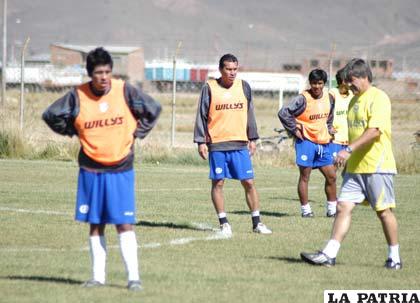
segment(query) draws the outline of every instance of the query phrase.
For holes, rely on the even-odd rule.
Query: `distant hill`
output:
[[[172,57],[178,41],[182,41],[181,57],[191,61],[215,63],[222,53],[231,52],[238,56],[242,64],[252,68],[277,69],[284,63],[298,62],[304,58],[312,58],[321,54],[328,55],[335,43],[336,56],[361,56],[373,58],[395,59],[395,69],[420,69],[420,0],[363,0],[341,1],[325,0],[321,1],[299,0],[291,1],[269,0],[126,0],[74,0],[68,1],[46,0],[38,1],[20,0],[8,2],[8,28],[9,56],[14,45],[15,52],[26,36],[31,36],[30,49],[31,54],[49,53],[49,44],[56,42],[78,44],[117,45],[132,45],[144,47],[146,60]]]

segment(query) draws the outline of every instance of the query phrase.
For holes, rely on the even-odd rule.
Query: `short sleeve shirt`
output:
[[[378,128],[382,134],[375,141],[353,152],[347,163],[347,172],[352,173],[387,173],[396,174],[396,165],[392,150],[391,135],[391,103],[389,97],[381,90],[375,87],[371,87],[361,95],[353,97],[349,105],[347,121],[348,119],[349,143],[353,142],[363,134],[366,129],[371,128]]]

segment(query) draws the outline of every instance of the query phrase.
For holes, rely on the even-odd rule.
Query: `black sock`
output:
[[[228,223],[227,217],[222,217],[224,218],[219,218],[219,221],[220,225],[225,224],[223,223]]]
[[[259,222],[260,224],[260,216],[252,216],[252,220],[253,228],[255,229],[257,226]]]

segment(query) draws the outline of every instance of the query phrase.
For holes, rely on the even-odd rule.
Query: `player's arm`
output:
[[[53,103],[46,109],[42,115],[42,118],[49,127],[55,132],[62,135],[66,135],[71,137],[77,134],[77,132],[74,126],[74,120],[77,115],[79,110],[77,93],[73,88],[72,90],[59,99]]]
[[[159,102],[158,102],[148,95],[142,92],[138,89],[131,85],[126,82],[124,91],[127,103],[133,115],[138,122],[138,124],[135,135],[136,137],[141,139],[145,138],[152,129],[156,124],[159,116],[161,112],[161,106]]]
[[[302,129],[298,127],[295,117],[296,117],[303,113],[306,108],[306,98],[302,95],[298,95],[290,102],[288,106],[283,106],[278,113],[278,116],[284,128],[292,135],[300,139],[303,139]]]
[[[251,156],[255,154],[256,150],[256,142],[259,138],[258,130],[256,120],[254,106],[253,104],[252,91],[249,85],[246,81],[242,81],[243,91],[248,103],[247,124],[247,136],[249,141],[248,146],[249,152]]]
[[[194,131],[194,136],[193,140],[198,146],[198,153],[203,159],[207,159],[208,149],[206,144],[206,140],[208,132],[207,128],[208,114],[210,104],[211,96],[211,92],[208,84],[205,84],[202,89],[198,103],[195,122]]]
[[[330,106],[330,110],[329,115],[327,121],[327,125],[330,136],[337,132],[333,126],[334,117],[335,103],[335,99],[333,95],[329,94]]]

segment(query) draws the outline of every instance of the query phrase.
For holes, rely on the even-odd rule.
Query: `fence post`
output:
[[[173,80],[172,99],[172,118],[171,137],[171,148],[173,148],[175,143],[175,124],[176,98],[176,58],[182,44],[181,40],[178,44],[176,51],[173,58]]]
[[[25,63],[25,51],[30,40],[30,39],[31,38],[27,37],[21,52],[21,69],[20,98],[20,116],[19,114],[20,120],[20,129],[21,133],[23,131],[24,121],[24,109],[25,105],[24,94],[24,87],[25,81],[24,77]]]

